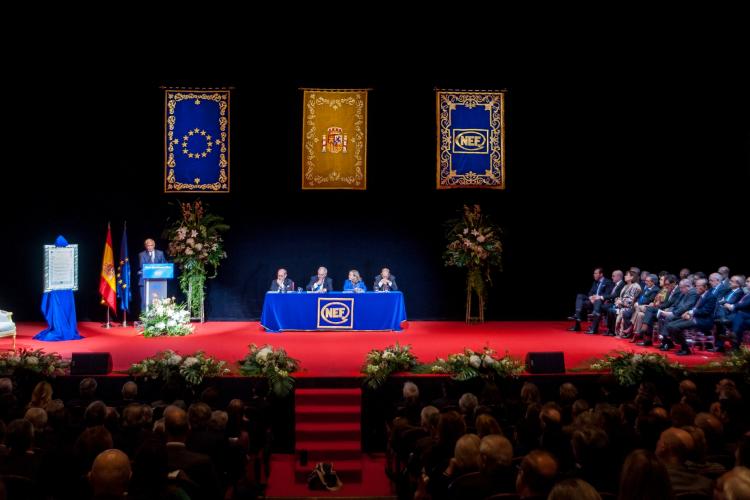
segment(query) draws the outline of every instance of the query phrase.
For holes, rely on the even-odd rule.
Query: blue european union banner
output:
[[[229,126],[230,90],[217,90],[165,89],[165,192],[191,193],[206,192],[229,193],[229,159],[230,133]]]
[[[505,113],[504,92],[496,91],[449,91],[437,90],[438,147],[437,166],[437,189],[458,188],[481,188],[504,189],[505,185]]]
[[[124,225],[121,243],[119,263],[117,271],[117,286],[116,288],[119,305],[122,311],[128,311],[130,302],[132,297],[131,290],[131,269],[129,260],[126,225]]]

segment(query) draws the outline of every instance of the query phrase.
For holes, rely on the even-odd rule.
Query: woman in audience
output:
[[[656,458],[655,454],[650,451],[641,449],[633,451],[626,459],[621,470],[619,500],[669,500],[675,498],[672,489],[669,477],[665,465]]]
[[[615,306],[617,313],[615,328],[616,335],[623,338],[627,338],[632,331],[631,325],[630,321],[635,304],[642,290],[638,281],[639,277],[635,271],[630,270],[625,273],[625,280],[626,284],[623,288],[619,297],[615,301]]]
[[[37,384],[34,389],[31,396],[31,400],[27,406],[27,408],[40,408],[45,409],[52,399],[53,391],[52,387],[47,381],[42,381]]]

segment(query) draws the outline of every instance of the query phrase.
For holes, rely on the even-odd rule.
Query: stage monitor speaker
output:
[[[112,370],[112,358],[110,352],[100,352],[78,353],[73,352],[72,357],[70,371],[71,375],[104,375],[109,374]]]
[[[564,353],[560,351],[553,351],[551,352],[528,352],[526,356],[526,366],[529,373],[565,373]]]

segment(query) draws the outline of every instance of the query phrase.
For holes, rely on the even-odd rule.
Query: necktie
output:
[[[597,288],[597,292],[596,295],[600,295],[601,289],[603,282],[601,281],[600,280]]]
[[[150,252],[150,260],[153,264],[154,260],[154,252]]]

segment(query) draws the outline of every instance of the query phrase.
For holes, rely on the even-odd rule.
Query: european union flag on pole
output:
[[[193,193],[210,192],[225,193],[229,192],[230,135],[229,122],[230,90],[182,89],[165,89],[165,193]]]
[[[437,90],[437,120],[438,140],[437,163],[437,188],[482,188],[505,189],[505,114],[504,91],[445,91]]]
[[[121,243],[119,262],[117,273],[117,285],[116,289],[119,306],[122,311],[128,312],[131,296],[131,271],[128,253],[127,235],[125,222]]]

